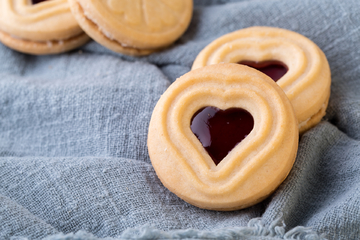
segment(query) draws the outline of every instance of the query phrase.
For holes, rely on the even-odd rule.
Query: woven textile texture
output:
[[[0,239],[24,240],[29,239],[65,240],[136,239],[359,239],[360,233],[360,20],[360,5],[358,0],[282,0],[202,1],[195,1],[192,23],[183,36],[173,45],[163,51],[144,57],[130,57],[112,52],[93,41],[72,52],[50,56],[33,56],[16,52],[0,44]],[[259,204],[239,211],[223,212],[203,210],[186,203],[170,192],[161,184],[152,167],[147,150],[147,132],[152,111],[159,97],[175,79],[189,71],[196,56],[207,44],[226,33],[255,25],[280,27],[298,32],[313,40],[326,53],[332,72],[332,87],[328,110],[322,122],[301,137],[296,162],[289,176],[276,192]]]

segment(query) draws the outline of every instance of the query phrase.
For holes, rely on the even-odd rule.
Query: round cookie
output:
[[[287,176],[293,165],[297,151],[299,135],[297,121],[291,104],[282,89],[266,75],[249,67],[231,63],[226,63],[208,66],[191,71],[176,80],[163,94],[156,105],[151,118],[148,135],[148,149],[152,164],[159,178],[168,189],[184,200],[196,206],[206,209],[226,211],[244,208],[259,202],[271,194]],[[236,130],[227,135],[221,136],[223,142],[237,135],[243,135],[233,147],[227,149],[228,153],[220,159],[216,159],[215,154],[209,150],[209,143],[220,136],[212,136],[209,129],[215,126],[211,119],[215,118],[214,110],[221,115],[232,115],[235,111],[235,118],[229,119],[225,116],[225,122],[217,126],[220,132],[228,132],[227,125],[231,124],[234,119],[241,122],[235,125]],[[244,116],[248,119],[250,114],[250,121],[238,119],[239,115]],[[245,129],[244,133],[241,128]]]
[[[191,69],[196,69],[204,66],[223,62],[240,63],[244,63],[249,66],[269,62],[274,62],[281,71],[285,69],[286,74],[277,80],[278,85],[283,89],[293,105],[299,124],[299,132],[303,133],[310,128],[316,125],[321,120],[325,113],[330,95],[331,74],[328,62],[324,54],[316,44],[302,35],[288,30],[270,27],[251,27],[227,34],[215,40],[203,49],[196,58]]]
[[[15,50],[26,53],[38,55],[45,54],[54,54],[64,52],[78,47],[84,44],[90,39],[82,30],[72,15],[67,0],[49,0],[45,1],[17,0],[0,0],[0,41],[7,46]]]
[[[92,0],[69,0],[71,9],[76,19],[87,34],[100,44],[116,52],[131,55],[146,55],[169,45],[179,38],[187,28],[191,20],[193,5],[192,0],[174,0],[170,1],[156,0],[149,1],[131,0],[110,0],[106,1]]]

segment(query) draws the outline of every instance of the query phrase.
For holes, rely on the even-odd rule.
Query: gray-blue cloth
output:
[[[73,52],[51,56],[32,56],[16,52],[0,44],[0,239],[94,240],[105,239],[329,239],[360,239],[360,4],[358,0],[304,0],[202,1],[198,0],[195,5],[192,22],[188,30],[174,45],[163,51],[146,57],[131,57],[114,53],[93,41]],[[147,150],[147,130],[152,111],[159,97],[176,78],[189,71],[198,52],[213,40],[224,34],[243,28],[256,25],[274,26],[296,31],[310,38],[324,51],[329,61],[332,73],[332,90],[326,117],[321,123],[301,137],[296,162],[289,176],[273,195],[257,205],[239,211],[223,212],[203,210],[186,203],[170,192],[161,184],[152,167]]]

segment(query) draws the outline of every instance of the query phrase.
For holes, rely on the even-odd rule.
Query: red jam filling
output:
[[[272,78],[275,82],[278,80],[287,73],[288,69],[288,68],[285,64],[280,61],[275,60],[261,61],[263,62],[250,61],[244,60],[237,63],[241,64],[254,68],[262,72]]]
[[[218,165],[228,153],[252,131],[254,124],[254,120],[251,114],[246,110],[239,108],[231,108],[224,110],[210,106],[201,109],[196,112],[192,118],[190,127],[192,131],[199,140],[216,165]]]
[[[32,4],[37,4],[43,2],[48,0],[32,0]]]

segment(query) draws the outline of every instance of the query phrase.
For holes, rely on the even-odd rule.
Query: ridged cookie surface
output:
[[[246,60],[260,62],[270,60],[277,60],[283,62],[288,68],[288,72],[276,82],[285,92],[292,104],[299,122],[299,127],[301,134],[318,123],[325,114],[330,94],[331,76],[329,65],[327,60],[324,54],[316,44],[304,36],[295,32],[283,29],[270,27],[251,27],[227,34],[215,40],[203,49],[194,61],[192,69],[223,62],[237,63]]]
[[[6,45],[16,50],[33,54],[44,54],[57,53],[67,51],[77,47],[87,42],[89,38],[82,30],[71,13],[67,0],[57,0],[45,1],[34,5],[30,0],[0,0],[0,40]]]
[[[72,11],[75,17],[84,30],[97,42],[114,51],[131,55],[145,55],[164,47],[168,46],[181,36],[187,28],[191,20],[193,4],[191,0],[174,0],[170,1],[166,0],[69,0]]]
[[[155,108],[150,122],[148,138],[148,148],[152,164],[159,178],[168,189],[184,200],[201,208],[217,210],[229,210],[240,209],[254,204],[262,200],[274,191],[287,176],[294,162],[298,144],[298,124],[291,104],[286,96],[279,86],[267,76],[251,68],[241,65],[228,63],[209,66],[192,71],[182,76],[173,83],[161,97]],[[216,165],[192,131],[190,127],[191,120],[197,111],[208,106],[212,106],[220,109],[239,108],[248,111],[254,119],[254,125],[252,130],[245,139],[235,146],[221,162]]]

